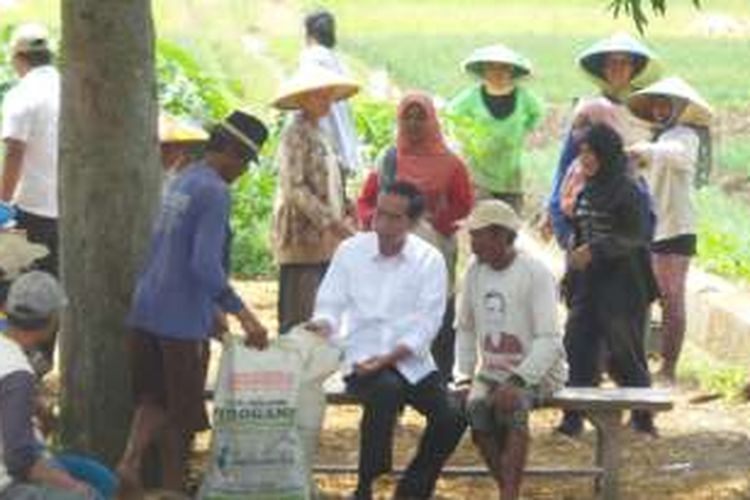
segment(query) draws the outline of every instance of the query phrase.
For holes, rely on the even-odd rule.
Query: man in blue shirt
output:
[[[133,332],[131,337],[132,383],[136,407],[128,443],[117,469],[120,478],[122,496],[139,498],[141,461],[150,444],[161,437],[162,488],[176,491],[182,490],[186,446],[193,433],[208,427],[203,400],[207,339],[215,327],[217,318],[225,313],[236,316],[245,333],[247,344],[263,349],[267,342],[267,331],[231,287],[228,274],[230,197],[228,186],[244,172],[248,163],[257,159],[257,154],[267,136],[267,128],[251,115],[236,111],[214,129],[207,141],[205,158],[191,165],[173,182],[164,196],[156,222],[147,259],[135,289],[129,319]]]

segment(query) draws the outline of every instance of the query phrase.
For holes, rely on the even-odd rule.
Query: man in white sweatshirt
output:
[[[518,498],[529,442],[528,413],[538,400],[562,386],[568,376],[561,332],[557,322],[556,287],[553,275],[545,266],[531,256],[517,250],[514,244],[520,225],[519,218],[510,206],[500,200],[486,200],[477,204],[466,224],[471,236],[472,257],[464,278],[457,319],[457,360],[454,377],[457,389],[466,399],[466,410],[474,441],[498,485],[502,499]]]

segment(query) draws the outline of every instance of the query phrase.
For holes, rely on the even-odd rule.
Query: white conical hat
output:
[[[584,72],[598,83],[607,83],[603,76],[603,65],[605,55],[613,53],[627,53],[635,58],[635,69],[632,80],[636,80],[650,72],[648,71],[658,57],[647,46],[626,32],[618,32],[611,36],[598,41],[581,53],[577,59],[577,63]]]
[[[282,84],[277,95],[272,104],[279,109],[299,109],[302,98],[308,94],[323,90],[330,90],[333,94],[334,101],[348,98],[357,93],[360,87],[354,80],[314,64],[305,64],[293,76]]]
[[[484,64],[489,63],[499,63],[511,65],[514,69],[514,77],[518,78],[528,76],[532,73],[532,66],[530,61],[524,56],[502,44],[494,44],[494,45],[482,47],[475,49],[467,59],[462,62],[462,66],[465,71],[476,75],[482,77]]]
[[[649,121],[653,121],[650,110],[651,99],[658,97],[666,97],[684,103],[684,108],[677,118],[677,122],[705,126],[710,124],[713,114],[712,108],[693,87],[680,77],[667,77],[631,95],[627,100],[627,105],[634,115]]]
[[[50,251],[43,245],[28,242],[23,234],[16,232],[0,232],[0,269],[3,273],[3,279],[13,279],[23,270],[28,267],[36,260],[45,257]]]

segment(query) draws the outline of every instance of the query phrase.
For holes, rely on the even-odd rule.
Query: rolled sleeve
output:
[[[32,422],[35,392],[33,375],[29,372],[19,371],[9,374],[0,381],[0,430],[2,434],[3,450],[3,456],[7,470],[15,480],[25,480],[31,468],[40,457],[41,450],[39,445],[35,440]]]

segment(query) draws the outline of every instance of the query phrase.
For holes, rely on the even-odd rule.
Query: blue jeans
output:
[[[54,456],[53,464],[64,470],[73,477],[78,480],[88,485],[97,492],[96,500],[107,500],[113,498],[117,485],[117,480],[115,475],[107,467],[92,459],[79,455],[65,453]]]

